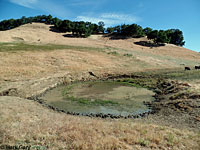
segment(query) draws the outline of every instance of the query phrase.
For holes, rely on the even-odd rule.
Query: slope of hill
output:
[[[153,115],[147,119],[127,120],[123,119],[115,120],[109,119],[105,120],[101,119],[67,115],[53,111],[43,107],[36,102],[26,100],[32,99],[50,89],[62,83],[68,83],[79,80],[95,80],[114,75],[119,75],[135,73],[158,73],[176,70],[170,74],[174,78],[186,73],[184,71],[184,66],[188,66],[193,67],[200,64],[200,57],[199,53],[180,47],[168,44],[159,47],[149,46],[147,38],[113,39],[100,35],[93,35],[88,38],[78,38],[70,37],[70,33],[61,33],[53,31],[52,26],[39,23],[33,23],[24,25],[14,29],[0,32],[0,118],[0,144],[14,145],[15,143],[35,146],[39,145],[41,149],[48,146],[52,149],[137,149],[199,149],[199,133],[194,131],[188,131],[194,129],[200,131],[195,127],[199,125],[196,123],[193,127],[189,120],[185,120],[185,127],[179,119],[175,120],[172,112],[173,117],[163,114],[158,117]],[[183,83],[191,88],[187,91],[199,90],[198,70],[193,72],[188,72],[187,77],[192,76],[193,80],[189,84]],[[200,116],[186,116],[190,119],[197,122]],[[192,102],[187,100],[186,104],[190,106],[198,101]],[[147,46],[138,45],[142,40]],[[177,101],[172,101],[178,103],[178,107],[183,100]],[[173,129],[178,125],[182,129]],[[165,118],[170,118],[173,123],[171,123]],[[95,76],[91,76],[88,72],[92,72]],[[175,71],[182,70],[180,74]],[[171,127],[165,127],[171,125]]]
[[[89,41],[83,38],[67,38],[63,36],[67,34],[61,33],[60,33],[49,31],[52,30],[53,30],[51,25],[47,25],[42,23],[33,23],[31,24],[26,24],[16,28],[10,30],[4,31],[0,31],[0,41],[3,42],[16,42],[14,41],[20,42],[24,42],[40,44],[45,44],[49,43],[56,44],[63,44],[67,45],[71,44],[82,45],[86,46],[87,45],[93,46],[89,43],[86,42]]]
[[[124,40],[121,39],[117,40],[109,40],[109,37],[103,37],[100,35],[92,35],[91,37],[87,38],[76,38],[70,37],[70,33],[60,33],[50,31],[53,30],[51,25],[47,25],[40,23],[33,23],[31,24],[27,24],[11,30],[5,31],[1,31],[0,34],[0,41],[3,42],[14,42],[16,41],[21,42],[25,42],[39,44],[53,44],[72,45],[96,47],[107,48],[107,47],[118,48],[121,50],[123,50],[131,53],[135,56],[140,58],[140,56],[143,61],[148,60],[147,57],[152,58],[156,63],[156,59],[159,63],[159,59],[158,57],[162,57],[164,59],[163,64],[167,61],[173,62],[170,59],[177,58],[177,62],[178,63],[174,62],[177,65],[180,65],[182,63],[186,63],[185,65],[190,65],[189,61],[188,64],[187,63],[188,59],[194,62],[190,62],[192,66],[197,60],[197,64],[200,57],[199,53],[180,47],[170,44],[166,44],[166,46],[154,47],[147,47],[139,45],[136,45],[135,42],[145,41],[149,41],[145,38],[135,38]],[[162,59],[161,61],[160,63],[162,63]]]

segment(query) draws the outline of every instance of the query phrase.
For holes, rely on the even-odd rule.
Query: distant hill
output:
[[[149,41],[146,37],[138,38],[119,39],[108,36],[98,35],[92,35],[87,38],[78,38],[72,37],[70,32],[64,33],[54,31],[53,25],[47,25],[43,23],[34,23],[30,24],[26,24],[16,28],[9,30],[0,32],[0,42],[22,42],[40,44],[56,44],[67,45],[84,46],[104,48],[110,49],[108,47],[115,48],[117,53],[129,53],[135,58],[136,58],[142,62],[148,63],[154,66],[158,66],[179,67],[184,64],[194,66],[200,62],[200,54],[191,50],[171,44],[158,45],[154,45],[150,39]]]
[[[109,27],[105,28],[105,24],[103,21],[99,21],[98,24],[90,22],[80,21],[61,20],[61,19],[54,17],[54,19],[51,15],[45,16],[47,15],[38,15],[40,16],[28,17],[28,18],[24,16],[22,18],[18,19],[14,19],[4,20],[0,22],[0,31],[3,31],[13,29],[22,25],[24,25],[30,23],[44,23],[48,25],[53,25],[52,31],[65,33],[67,32],[71,32],[73,33],[69,36],[78,37],[83,37],[85,38],[95,34],[109,33],[112,37],[115,35],[119,36],[123,38],[137,38],[146,37],[154,42],[154,45],[157,44],[169,43],[174,45],[181,46],[185,45],[185,43],[182,30],[177,29],[159,30],[150,28],[150,27],[143,28],[143,27],[139,25],[134,23],[132,24],[126,24],[118,25],[113,27]]]

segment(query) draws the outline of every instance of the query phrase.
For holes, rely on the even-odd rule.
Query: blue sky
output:
[[[13,18],[20,18],[23,16],[33,16],[45,14],[47,15],[50,14],[61,19],[78,20],[88,21],[96,23],[100,21],[104,21],[107,26],[112,26],[125,23],[128,24],[136,23],[144,27],[150,27],[154,29],[168,29],[175,28],[179,29],[183,31],[186,43],[185,47],[196,51],[200,51],[200,0],[0,0],[0,20],[8,19]]]

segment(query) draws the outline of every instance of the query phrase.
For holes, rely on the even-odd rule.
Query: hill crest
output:
[[[193,51],[188,49],[171,44],[165,44],[165,46],[160,46],[156,47],[152,46],[144,46],[136,44],[135,43],[143,41],[144,42],[149,42],[147,38],[143,37],[143,38],[116,39],[114,39],[100,35],[92,35],[87,38],[79,38],[69,37],[70,33],[63,33],[55,32],[51,31],[53,26],[52,25],[48,25],[41,23],[32,23],[30,24],[26,24],[16,28],[9,30],[0,32],[0,42],[21,42],[39,44],[54,44],[63,45],[84,46],[88,47],[109,48],[113,48],[121,50],[117,53],[130,53],[136,58],[142,61],[149,63],[168,64],[173,64],[175,68],[181,65],[179,64],[191,65],[198,64],[200,59],[199,53]]]

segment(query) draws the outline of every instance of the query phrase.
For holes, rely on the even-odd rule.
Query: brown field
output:
[[[51,87],[55,87],[59,83],[71,81],[94,79],[88,74],[89,70],[99,77],[103,77],[112,74],[127,74],[135,72],[141,72],[156,71],[160,69],[166,70],[175,69],[183,70],[185,66],[193,67],[200,64],[200,54],[196,52],[180,47],[168,44],[161,47],[147,47],[134,44],[134,42],[143,41],[149,41],[145,38],[120,40],[112,40],[101,35],[93,35],[88,38],[77,38],[63,37],[64,33],[58,33],[50,31],[50,26],[38,23],[29,24],[7,31],[0,31],[0,95],[8,95],[6,96],[0,96],[0,146],[4,144],[11,145],[33,145],[32,149],[37,146],[44,149],[48,146],[51,149],[84,149],[140,149],[160,149],[167,150],[169,149],[196,150],[200,149],[200,131],[194,130],[183,126],[183,128],[168,127],[164,124],[146,119],[102,119],[68,115],[54,111],[48,109],[34,101],[26,99],[42,93]],[[192,90],[199,91],[199,79],[190,83]]]

